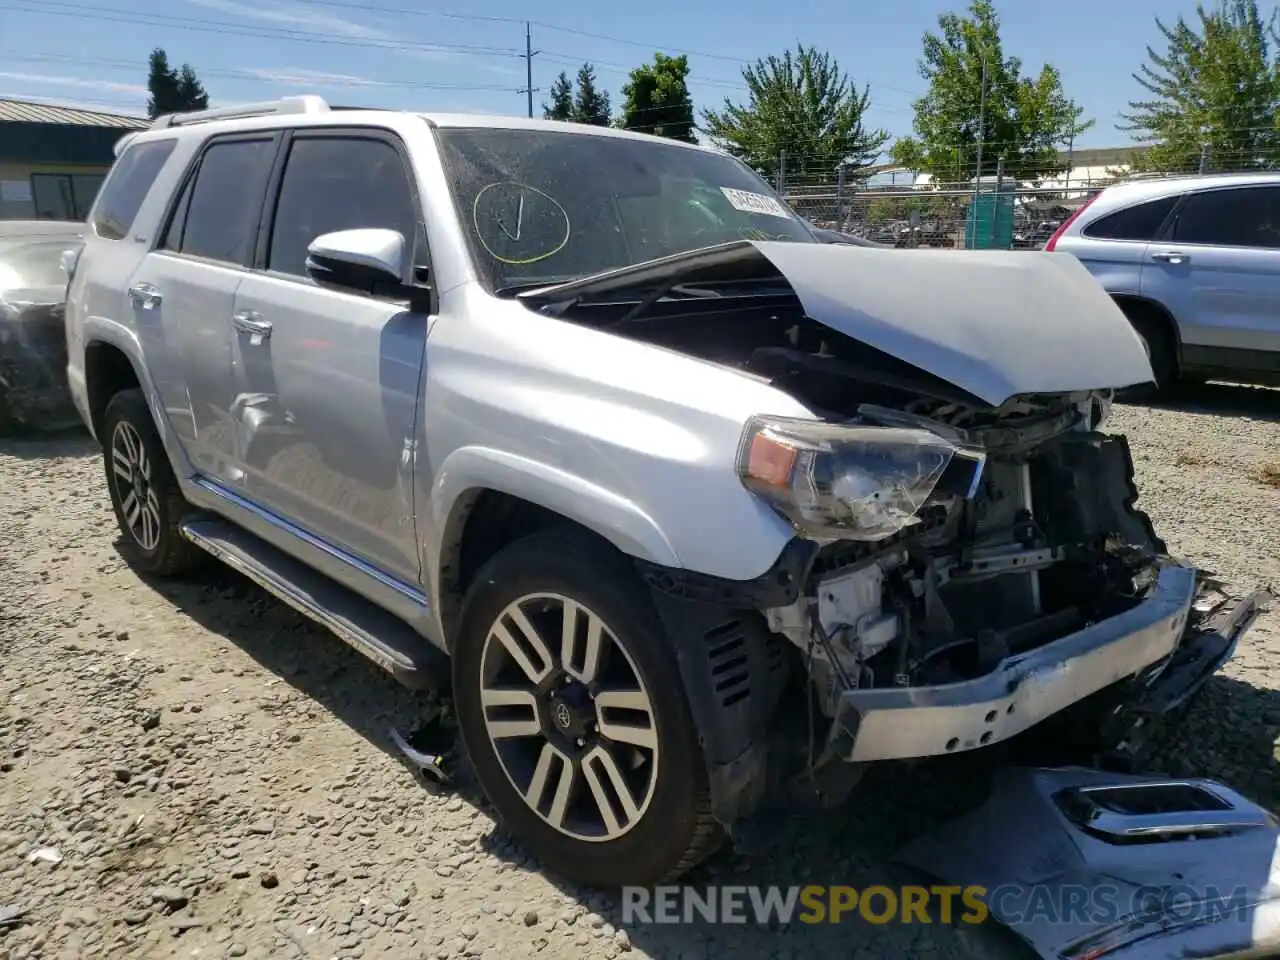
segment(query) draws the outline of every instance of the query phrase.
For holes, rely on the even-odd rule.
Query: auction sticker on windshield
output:
[[[772,216],[789,220],[793,217],[778,200],[763,194],[725,187],[720,187],[723,193],[734,208],[740,211],[756,214]]]

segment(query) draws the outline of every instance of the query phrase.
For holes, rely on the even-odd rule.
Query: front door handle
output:
[[[1179,251],[1165,251],[1152,254],[1152,259],[1158,261],[1173,264],[1181,264],[1189,262],[1191,258],[1190,255]]]
[[[249,335],[251,345],[260,345],[271,335],[272,325],[270,321],[264,320],[258,312],[253,310],[244,310],[234,313],[232,320],[233,326],[238,331]]]
[[[163,298],[158,288],[149,283],[141,282],[129,287],[128,294],[131,300],[136,303],[144,310],[153,310],[161,304]]]

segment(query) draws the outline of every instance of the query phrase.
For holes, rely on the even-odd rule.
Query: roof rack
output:
[[[321,96],[305,95],[269,101],[183,113],[173,113],[160,116],[152,124],[151,129],[163,129],[176,126],[220,120],[276,115],[325,113],[331,109],[328,104]]]

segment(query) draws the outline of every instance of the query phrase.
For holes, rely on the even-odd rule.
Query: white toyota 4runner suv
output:
[[[103,446],[106,481],[131,563],[144,575],[177,575],[211,553],[329,628],[409,685],[448,685],[467,754],[495,809],[546,865],[589,884],[649,883],[679,875],[780,801],[841,802],[867,763],[967,752],[1070,719],[1071,735],[1114,750],[1188,699],[1230,654],[1268,595],[1226,600],[1201,573],[1172,559],[1139,510],[1125,439],[1099,432],[1114,390],[1151,379],[1147,355],[1126,319],[1073,256],[1035,253],[895,251],[822,243],[752,171],[717,151],[605,128],[516,119],[338,109],[309,97],[166,118],[121,142],[69,281],[69,382],[80,413]]]

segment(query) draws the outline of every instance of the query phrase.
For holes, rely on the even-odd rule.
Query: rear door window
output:
[[[1102,217],[1082,230],[1085,237],[1093,239],[1123,240],[1147,242],[1155,239],[1166,219],[1173,209],[1178,199],[1177,195],[1134,205]]]
[[[92,214],[92,225],[98,237],[113,240],[123,239],[129,232],[140,208],[165,163],[176,145],[172,139],[133,144],[117,160],[99,193]]]
[[[1280,248],[1280,187],[1260,186],[1207,191],[1190,196],[1179,211],[1173,229],[1172,241],[1181,243],[1274,249]]]
[[[245,266],[251,262],[258,223],[276,147],[275,138],[266,136],[260,139],[240,139],[214,142],[203,152],[184,210],[179,209],[182,221],[180,239],[173,236],[173,223],[165,241],[165,249],[177,249],[181,254]]]

